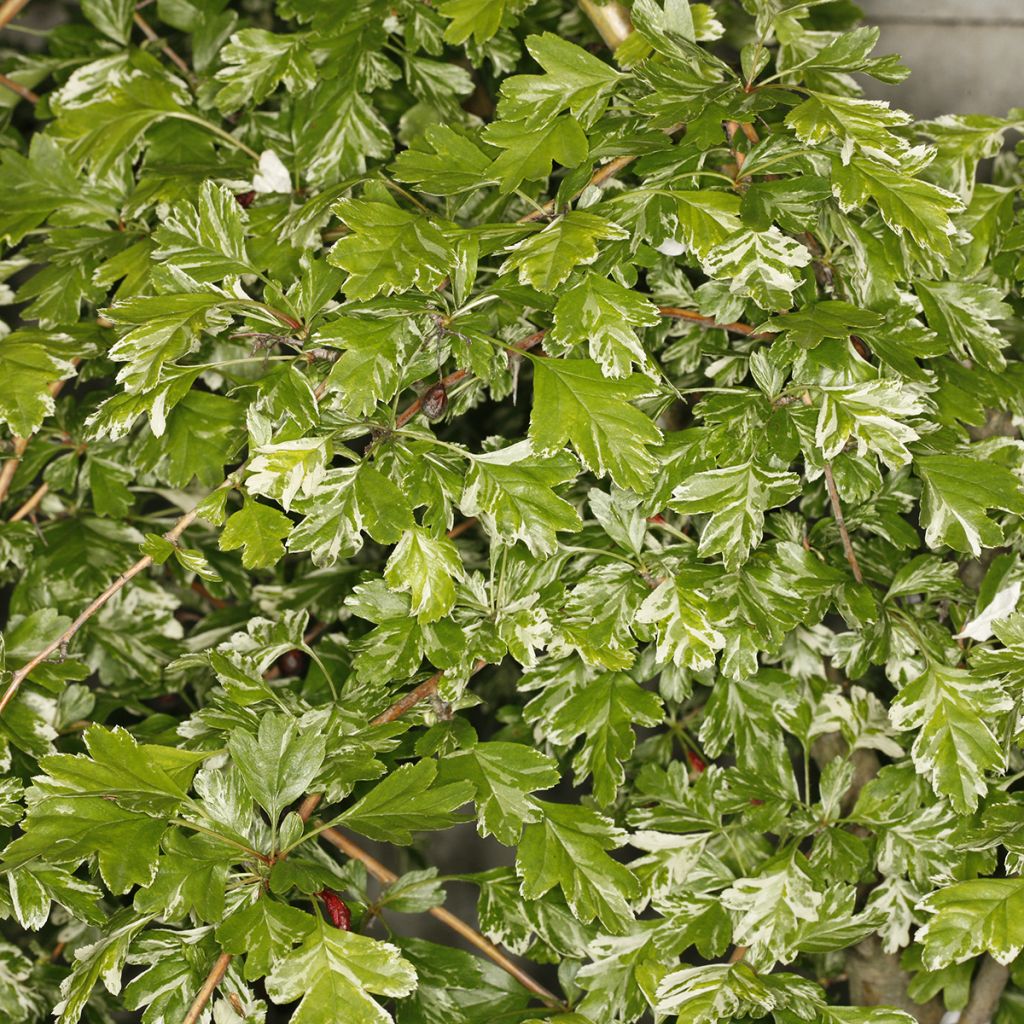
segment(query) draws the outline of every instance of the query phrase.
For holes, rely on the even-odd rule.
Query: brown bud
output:
[[[428,420],[437,420],[443,416],[448,406],[448,398],[446,386],[443,382],[438,382],[425,392],[421,398],[421,410]]]
[[[236,200],[242,208],[248,208],[253,202],[256,196],[256,192],[252,190],[241,193],[235,195]]]

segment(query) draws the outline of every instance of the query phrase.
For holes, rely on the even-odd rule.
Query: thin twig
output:
[[[848,531],[833,473],[831,463],[826,461],[824,465],[824,476],[834,518],[838,527],[845,555],[857,583],[863,583],[863,577]],[[804,405],[811,406],[812,402],[809,395],[806,391],[802,397]]]
[[[501,950],[475,929],[453,914],[439,907],[429,908],[429,913],[457,933],[550,1007],[562,1010],[567,1009],[558,997],[528,975],[506,956]],[[372,875],[383,884],[391,884],[398,878],[396,874],[340,832],[333,828],[327,828],[319,835],[350,858],[361,861]]]
[[[662,316],[690,320],[710,328],[719,329],[743,335],[755,340],[770,340],[775,337],[774,333],[758,333],[754,327],[741,322],[719,323],[712,317],[701,314],[691,310],[668,306],[661,306],[658,311]]]
[[[153,564],[152,556],[146,555],[137,561],[116,579],[82,611],[63,634],[49,644],[27,663],[15,672],[0,702],[0,715],[5,710],[28,675],[58,649],[63,650],[83,626],[116,594],[134,578]],[[163,537],[174,544],[198,516],[198,503],[194,508],[182,515]],[[217,490],[233,485],[233,479],[229,478],[222,483]]]
[[[2,29],[28,4],[29,0],[5,0],[0,5],[0,29]]]
[[[959,1024],[987,1024],[993,1017],[1003,992],[1009,980],[1010,972],[1009,967],[1002,965],[986,954],[982,959],[971,986],[970,996],[967,1004],[960,1016]]]
[[[228,970],[232,958],[230,953],[222,953],[215,962],[202,987],[197,994],[187,1014],[183,1019],[182,1024],[196,1024],[200,1017],[208,1001]]]
[[[0,74],[0,84],[32,104],[36,104],[39,100],[39,95],[27,87],[17,82],[5,75]]]
[[[186,61],[165,42],[161,42],[161,38],[137,10],[133,15],[133,20],[151,42],[160,43],[161,52],[179,68],[191,84],[195,85],[195,77]]]
[[[467,532],[477,525],[478,521],[477,517],[471,517],[464,520],[446,533],[450,540],[458,537]]]
[[[404,426],[420,412],[422,403],[421,398],[417,398],[396,418],[395,427],[400,428]],[[540,330],[517,342],[513,347],[521,351],[526,351],[536,346],[543,339],[547,332],[546,330]],[[472,375],[470,370],[460,369],[444,377],[439,383],[446,389]]]
[[[48,484],[43,482],[14,514],[10,517],[9,522],[14,523],[20,521],[30,515],[39,504],[48,492],[49,488]]]

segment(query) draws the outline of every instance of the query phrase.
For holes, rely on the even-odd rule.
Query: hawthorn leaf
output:
[[[247,789],[268,814],[275,823],[283,809],[307,791],[320,769],[326,754],[326,740],[322,734],[300,729],[293,719],[283,714],[267,713],[261,718],[257,735],[238,727],[229,734],[228,745],[234,763],[238,767]]]
[[[1024,492],[1020,481],[1011,471],[995,463],[961,454],[919,456],[914,461],[915,470],[923,483],[922,518],[926,528],[926,542],[934,549],[943,543],[959,551],[970,552],[977,558],[984,547],[995,547],[1003,542],[1003,531],[999,524],[987,516],[986,509],[995,508],[1020,515],[1024,513]]]
[[[535,454],[529,441],[522,441],[506,448],[474,457],[459,504],[464,516],[480,518],[488,532],[509,544],[521,541],[535,554],[553,554],[556,548],[558,531],[578,531],[582,524],[575,507],[554,492],[553,487],[575,478],[578,464],[568,452],[560,451],[547,457]]]
[[[555,763],[551,758],[524,744],[494,741],[479,744],[445,757],[439,764],[438,780],[442,783],[464,780],[473,785],[478,818],[478,830],[481,836],[494,835],[498,841],[508,846],[516,845],[524,824],[539,821],[540,815],[536,802],[531,795],[534,791],[547,789],[557,784],[559,777]]]
[[[811,254],[805,246],[783,234],[773,225],[767,231],[759,232],[742,229],[709,250],[702,258],[703,269],[711,278],[728,280],[730,293],[747,296],[764,309],[788,310],[793,304],[792,294],[800,284],[799,271],[811,262]]]
[[[349,931],[338,929],[319,918],[301,945],[276,962],[266,978],[266,990],[275,1004],[282,1005],[301,1000],[292,1015],[293,1024],[330,1024],[337,1019],[340,1006],[353,1024],[387,1024],[394,1019],[372,996],[377,995],[400,997],[410,994],[416,986],[416,971],[394,945]]]
[[[603,815],[582,806],[537,801],[542,816],[538,822],[526,824],[518,850],[515,869],[522,880],[520,893],[528,900],[537,899],[558,885],[575,916],[585,924],[597,917],[605,928],[613,932],[619,932],[630,917],[629,902],[638,892],[637,880],[630,870],[609,857],[606,851],[617,848],[624,840],[625,834]]]
[[[565,356],[576,346],[586,342],[589,346],[589,354],[607,376],[619,378],[630,376],[633,362],[642,370],[652,372],[650,359],[637,332],[640,328],[657,325],[660,321],[657,308],[645,297],[613,280],[588,272],[575,284],[561,294],[555,308],[554,325],[545,338],[545,347],[554,356]]]
[[[447,538],[433,536],[423,528],[415,526],[406,530],[388,560],[384,573],[388,585],[393,591],[409,593],[411,601],[410,610],[420,624],[433,622],[449,614],[455,602],[455,581],[463,576],[462,563],[455,545]]]
[[[583,359],[547,359],[534,361],[535,392],[530,424],[530,437],[536,451],[543,454],[553,453],[570,440],[584,465],[599,475],[609,475],[622,487],[644,488],[658,463],[647,448],[660,442],[661,433],[651,420],[629,403],[652,392],[651,382],[637,374],[618,380],[605,379],[597,363]]]
[[[531,286],[542,292],[553,292],[567,279],[576,267],[593,263],[599,255],[598,242],[604,240],[619,240],[627,237],[627,232],[617,224],[589,212],[573,210],[558,218],[539,232],[529,236],[511,247],[510,255],[500,269],[502,274],[517,271],[520,282]]]
[[[412,844],[412,831],[445,829],[465,819],[453,812],[473,797],[474,787],[469,781],[438,782],[437,762],[427,758],[412,764],[402,765],[380,782],[355,804],[334,820],[368,837],[402,845]]]
[[[722,554],[727,568],[734,569],[745,560],[760,541],[763,533],[765,510],[786,504],[800,492],[800,480],[795,474],[766,468],[750,459],[743,463],[691,475],[672,491],[671,507],[684,514],[707,513],[709,518],[701,531],[699,555]]]
[[[492,121],[485,130],[484,138],[486,142],[504,151],[492,162],[487,176],[499,181],[501,193],[511,193],[524,182],[548,178],[555,162],[567,167],[576,167],[586,159],[589,149],[586,136],[577,120],[569,115],[560,115],[539,126],[527,121]]]
[[[934,970],[965,961],[986,951],[1001,964],[1008,964],[1015,960],[1024,946],[1024,880],[1018,878],[977,878],[955,883],[931,893],[919,905],[932,915],[916,935],[923,947],[923,961],[929,969]]]
[[[216,930],[217,940],[225,951],[234,955],[245,955],[244,977],[250,981],[263,977],[280,961],[314,928],[314,919],[306,912],[278,901],[269,895],[265,895],[252,903],[235,910],[221,921]]]
[[[228,518],[220,535],[219,544],[221,550],[228,551],[243,548],[242,563],[246,569],[271,567],[284,555],[283,539],[289,536],[293,525],[291,520],[277,509],[246,497],[242,507]]]
[[[897,730],[917,729],[912,748],[912,756],[919,773],[930,780],[936,792],[948,798],[958,813],[972,813],[987,790],[985,774],[1005,768],[1005,752],[994,728],[998,715],[1011,709],[1012,701],[996,680],[977,678],[965,670],[929,662],[927,669],[902,688],[890,706],[890,719]]]

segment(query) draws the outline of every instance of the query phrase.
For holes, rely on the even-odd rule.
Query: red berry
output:
[[[702,758],[692,751],[687,751],[687,756],[690,764],[694,771],[699,774],[705,771],[706,765]]]
[[[256,196],[256,192],[251,190],[243,193],[236,194],[235,199],[242,208],[248,208],[253,202]]]
[[[350,930],[351,914],[349,907],[336,893],[329,889],[324,889],[317,894],[324,903],[327,914],[332,923],[335,927],[346,931]]]

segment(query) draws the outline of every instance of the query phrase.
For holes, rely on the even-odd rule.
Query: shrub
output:
[[[8,616],[0,721],[0,1012],[4,1021],[291,1022],[298,1024],[681,1021],[936,1022],[944,1007],[964,1010],[961,1024],[1017,1020],[1023,996],[1007,982],[1024,938],[1019,731],[1024,675],[1021,545],[1022,400],[1020,165],[1001,145],[1019,117],[945,117],[922,123],[860,93],[864,75],[893,84],[907,72],[844,2],[634,0],[631,6],[527,0],[246,0],[85,0],[39,51],[4,51],[0,293],[11,310],[0,343],[0,415],[7,429],[0,550]],[[492,868],[454,877],[438,832],[472,821]],[[478,895],[476,923],[441,907],[468,883]],[[451,945],[392,912],[440,917]]]

